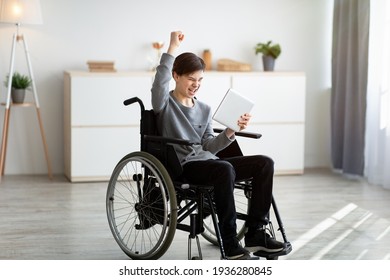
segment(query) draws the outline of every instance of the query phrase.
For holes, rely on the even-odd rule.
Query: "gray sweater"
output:
[[[200,160],[217,159],[216,153],[228,146],[234,139],[234,137],[229,139],[223,131],[215,137],[212,126],[212,114],[210,106],[194,98],[194,106],[190,108],[183,105],[173,97],[173,91],[169,91],[169,84],[172,77],[172,69],[174,57],[164,52],[161,58],[160,64],[157,68],[155,78],[151,89],[152,95],[152,107],[157,116],[157,125],[160,133],[164,136],[185,139],[197,144],[191,146],[175,145],[176,152],[182,165],[189,161]]]

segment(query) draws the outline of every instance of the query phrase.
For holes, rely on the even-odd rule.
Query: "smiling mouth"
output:
[[[195,94],[197,92],[198,88],[194,89],[189,89],[189,91],[191,94]]]

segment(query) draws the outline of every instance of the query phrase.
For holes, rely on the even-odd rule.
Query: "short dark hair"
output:
[[[174,62],[172,70],[172,73],[175,72],[179,75],[189,74],[200,70],[204,71],[205,69],[205,64],[203,60],[203,59],[192,53],[188,52],[181,54],[177,56]]]

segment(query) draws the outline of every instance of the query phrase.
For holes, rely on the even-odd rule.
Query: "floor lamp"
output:
[[[29,52],[26,40],[22,34],[20,34],[20,28],[21,24],[42,24],[42,20],[40,4],[40,0],[0,0],[0,23],[11,23],[16,24],[16,31],[13,36],[11,56],[9,71],[9,76],[7,90],[7,96],[5,106],[4,124],[3,128],[2,141],[0,153],[0,181],[2,175],[4,175],[6,153],[8,136],[10,112],[12,106],[11,99],[12,78],[14,73],[15,52],[16,44],[19,42],[23,42],[23,46],[25,53],[30,79],[32,82],[31,86],[32,90],[40,128],[48,169],[48,174],[50,179],[52,178],[52,174],[50,161],[40,111],[40,106],[37,93]]]

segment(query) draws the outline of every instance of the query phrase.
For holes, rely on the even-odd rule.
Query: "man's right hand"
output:
[[[170,42],[167,53],[173,55],[175,51],[180,45],[181,43],[184,39],[184,34],[180,31],[174,31],[172,32],[171,33]]]

